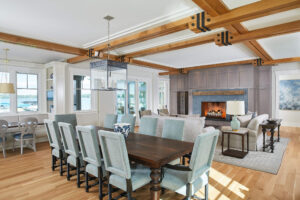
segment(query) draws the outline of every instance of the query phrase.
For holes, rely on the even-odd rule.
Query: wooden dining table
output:
[[[148,166],[151,170],[150,178],[152,179],[150,188],[151,192],[151,200],[159,200],[161,188],[160,187],[161,171],[161,167],[162,167],[170,162],[187,154],[192,152],[193,147],[194,143],[163,138],[154,136],[150,136],[136,133],[130,133],[126,140],[126,144],[129,157],[130,160],[143,165]],[[98,130],[102,130],[113,131],[113,129],[109,129],[101,127],[97,127]]]

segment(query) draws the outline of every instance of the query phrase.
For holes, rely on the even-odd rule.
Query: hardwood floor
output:
[[[300,200],[300,128],[292,128],[282,127],[281,135],[290,139],[279,173],[275,175],[221,163],[214,162],[210,174],[209,199],[250,199],[257,200],[264,199],[271,200],[275,199]],[[22,200],[49,199],[61,200],[74,199],[98,199],[98,191],[97,187],[93,187],[88,194],[84,191],[84,183],[81,188],[77,188],[75,177],[72,177],[70,182],[66,181],[66,176],[59,176],[58,170],[52,172],[50,166],[51,160],[50,155],[50,151],[48,143],[42,143],[37,145],[37,152],[35,153],[26,148],[24,155],[21,156],[19,151],[13,152],[8,150],[6,160],[0,154],[0,200],[9,200],[18,199]],[[145,186],[134,193],[133,196],[137,199],[149,199],[149,186]],[[170,200],[183,199],[183,196],[168,191],[160,198],[164,200]],[[203,197],[203,189],[196,194]]]

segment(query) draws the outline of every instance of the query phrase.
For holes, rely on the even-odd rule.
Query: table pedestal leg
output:
[[[151,183],[151,189],[150,187],[151,193],[151,200],[159,200],[160,198],[160,190],[161,190],[160,186],[161,170],[162,169],[156,168],[151,168],[151,172],[150,176],[152,180]]]
[[[265,135],[266,129],[264,128],[262,129],[263,135],[263,151],[265,151]]]
[[[274,151],[274,129],[272,128],[270,132],[271,132],[271,136],[270,141],[271,139],[270,143],[271,149],[272,154]]]
[[[280,142],[280,125],[278,125],[278,140],[276,141]]]

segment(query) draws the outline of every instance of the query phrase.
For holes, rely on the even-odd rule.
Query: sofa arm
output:
[[[205,133],[210,132],[215,130],[215,128],[211,126],[203,128],[202,133]]]

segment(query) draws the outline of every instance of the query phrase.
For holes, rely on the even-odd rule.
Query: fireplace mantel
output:
[[[197,91],[193,92],[193,95],[196,96],[203,96],[218,95],[243,95],[245,94],[245,90],[218,90],[214,91]]]

